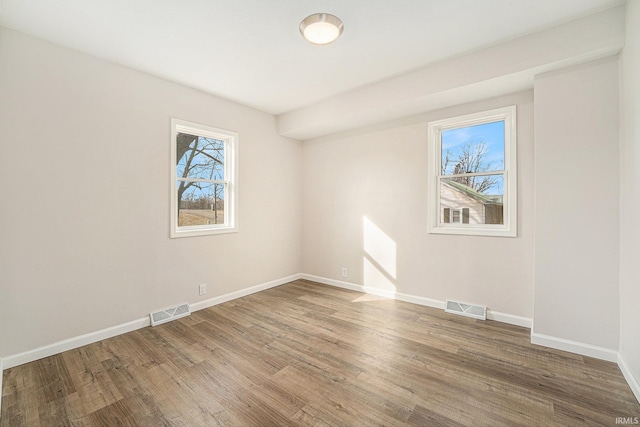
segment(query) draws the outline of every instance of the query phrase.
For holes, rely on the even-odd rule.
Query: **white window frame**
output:
[[[429,193],[428,228],[428,233],[508,237],[517,237],[517,148],[516,105],[430,122],[428,124],[428,189]],[[482,224],[440,223],[442,209],[440,201],[440,182],[443,177],[442,173],[442,152],[441,135],[443,131],[494,122],[504,121],[505,130],[504,153],[504,170],[479,173],[477,175],[495,174],[504,176],[503,211],[503,224]]]
[[[209,126],[172,118],[171,123],[171,136],[170,140],[171,150],[171,172],[170,176],[171,182],[170,186],[171,192],[170,199],[171,203],[170,222],[170,238],[177,238],[238,232],[237,215],[238,187],[237,183],[238,147],[238,133]],[[184,133],[211,138],[225,142],[224,180],[212,180],[225,186],[225,224],[217,224],[190,226],[178,226],[178,208],[177,181],[181,178],[177,178],[177,133]]]

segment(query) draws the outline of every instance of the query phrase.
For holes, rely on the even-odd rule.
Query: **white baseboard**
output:
[[[304,273],[300,275],[302,279],[308,280],[328,285],[359,292],[363,292],[363,286],[355,284],[348,282],[336,280]]]
[[[146,317],[97,331],[63,340],[58,342],[21,353],[13,355],[7,356],[1,359],[2,363],[0,367],[7,369],[76,348],[149,326],[151,321],[147,315]],[[300,278],[300,274],[290,276],[254,286],[199,302],[190,305],[191,311],[197,311],[218,304],[296,280]]]
[[[86,334],[67,339],[48,345],[14,355],[7,356],[3,358],[3,368],[7,369],[76,348],[142,328],[150,325],[150,320],[148,316],[147,317]]]
[[[297,274],[275,280],[233,292],[209,299],[189,305],[192,311],[197,311],[232,300],[258,292],[278,286],[297,280],[301,278],[301,274]]]
[[[444,310],[445,306],[445,302],[429,298],[396,292],[393,298],[403,301],[430,307]],[[363,288],[365,292],[370,292],[371,288],[365,286]]]
[[[531,343],[552,348],[599,359],[612,362],[618,362],[618,352],[615,350],[560,338],[532,332],[531,335]]]
[[[444,302],[428,298],[399,293],[392,291],[369,287],[352,283],[303,273],[300,278],[341,288],[383,297],[392,299],[396,299],[425,306],[444,309]]]
[[[506,313],[504,313],[487,309],[487,319],[518,326],[525,327],[531,329],[533,322],[531,318],[524,317]]]
[[[445,309],[445,302],[439,300],[418,296],[373,288],[348,282],[307,274],[302,274],[301,278],[329,285],[351,290],[404,301],[430,307],[441,309]],[[524,317],[488,310],[486,318],[504,323],[531,328],[532,324],[532,320]]]
[[[638,402],[640,403],[640,384],[639,380],[635,378],[629,369],[626,363],[620,354],[618,354],[617,361],[619,367],[625,379],[629,385]]]
[[[306,274],[296,274],[290,276],[261,284],[195,303],[190,305],[193,312],[284,284],[301,278],[329,285],[351,290],[404,301],[444,310],[445,302],[438,300],[390,291],[382,290],[352,283]],[[150,325],[149,316],[126,323],[68,339],[21,353],[0,358],[0,406],[2,398],[2,374],[3,370],[112,337],[146,327]],[[639,402],[640,400],[640,384],[633,376],[618,352],[613,350],[536,333],[531,333],[531,343],[618,363],[622,372]],[[486,318],[506,323],[531,328],[532,320],[524,317],[488,310]]]

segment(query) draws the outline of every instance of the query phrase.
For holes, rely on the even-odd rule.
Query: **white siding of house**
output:
[[[441,206],[440,213],[442,217],[445,208],[459,209],[464,208],[469,208],[469,224],[484,224],[485,222],[484,204],[471,197],[470,197],[463,193],[455,190],[449,186],[444,184],[440,184]]]

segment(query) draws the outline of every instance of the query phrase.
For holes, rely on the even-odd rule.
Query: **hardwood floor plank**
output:
[[[215,391],[214,395],[222,407],[235,415],[239,420],[239,425],[294,425],[288,417],[281,414],[275,408],[265,404],[253,391],[251,382],[241,373],[232,368],[224,357],[218,354],[215,360],[208,360],[193,367],[200,376],[205,377],[214,387]]]
[[[136,426],[132,410],[129,406],[126,401],[119,400],[90,413],[84,418],[81,421],[83,425],[92,426],[107,425],[111,426],[134,427]]]
[[[4,371],[0,426],[235,426],[528,426],[615,425],[616,417],[640,417],[640,407],[616,364],[530,344],[530,329],[491,321],[481,321],[448,314],[440,310],[300,280],[212,307],[156,327],[144,328]]]
[[[65,426],[65,422],[62,420],[68,420],[73,418],[73,415],[67,412],[68,407],[66,403],[66,396],[65,398],[61,398],[44,405],[40,405],[39,410],[39,415],[40,425],[45,426]]]
[[[467,424],[462,424],[454,421],[447,417],[431,411],[421,406],[417,406],[411,415],[408,421],[408,425],[417,426],[449,427],[457,427],[464,426]]]

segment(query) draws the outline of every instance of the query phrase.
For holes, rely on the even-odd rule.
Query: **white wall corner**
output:
[[[531,343],[555,349],[595,358],[611,362],[618,362],[618,352],[612,349],[592,345],[542,334],[531,332]]]
[[[619,367],[624,377],[631,389],[637,401],[640,403],[640,379],[635,378],[628,367],[624,360],[620,354],[618,354],[617,361]]]
[[[445,309],[445,302],[443,301],[424,297],[401,293],[369,287],[352,283],[303,273],[300,277],[303,279],[355,291],[403,301],[434,308],[441,309]],[[527,318],[510,314],[487,310],[487,319],[524,327],[531,328],[532,323],[532,319]]]

